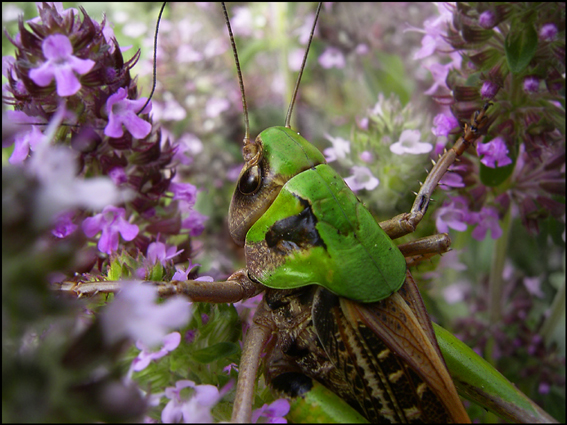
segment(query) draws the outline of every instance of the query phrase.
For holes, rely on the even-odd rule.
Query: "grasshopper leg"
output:
[[[425,260],[427,260],[436,255],[440,255],[449,251],[450,250],[451,240],[447,233],[442,233],[428,236],[414,240],[404,244],[399,245],[398,247],[406,259],[406,262],[409,267],[416,265]]]
[[[265,321],[256,320],[266,314],[264,303],[259,304],[254,317],[253,323],[246,333],[244,340],[239,369],[239,374],[235,399],[231,421],[238,423],[250,423],[256,378],[259,366],[261,362],[261,355],[264,348],[265,344],[272,335],[272,329],[266,325]]]
[[[247,269],[240,269],[234,273],[225,281],[220,281],[212,282],[191,280],[183,281],[160,282],[156,281],[144,281],[141,283],[152,285],[157,287],[159,297],[167,297],[175,295],[184,295],[194,302],[227,303],[233,303],[250,298],[258,294],[264,290],[263,286],[249,279]],[[122,287],[128,283],[125,281],[97,281],[95,282],[85,282],[79,284],[75,282],[64,282],[60,284],[58,289],[63,292],[70,293],[78,297],[91,296],[99,294],[106,294],[119,292]]]
[[[470,123],[465,124],[464,133],[457,141],[453,147],[444,153],[436,163],[419,190],[413,205],[409,213],[404,213],[396,216],[391,219],[379,223],[382,229],[393,239],[401,237],[414,231],[422,219],[426,212],[431,199],[431,195],[439,182],[456,159],[464,153],[469,146],[473,145],[475,141],[479,136],[481,130],[489,125],[490,121],[486,115],[486,112],[492,103],[486,103],[482,109],[476,112],[471,119]]]

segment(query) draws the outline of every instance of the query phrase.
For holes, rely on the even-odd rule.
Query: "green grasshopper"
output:
[[[476,114],[466,126],[464,135],[437,163],[422,186],[410,211],[378,224],[338,175],[327,165],[321,153],[306,140],[290,128],[292,101],[284,127],[273,127],[263,131],[254,142],[249,139],[247,124],[243,153],[246,164],[240,175],[229,211],[230,234],[236,242],[245,246],[246,268],[236,272],[224,282],[174,282],[160,286],[161,295],[183,293],[194,301],[215,302],[236,302],[265,292],[264,300],[254,317],[254,326],[246,333],[233,419],[248,422],[261,351],[267,351],[266,376],[272,387],[287,396],[297,395],[318,382],[345,400],[368,420],[468,421],[468,417],[462,406],[437,344],[434,331],[416,286],[406,264],[416,256],[446,252],[449,244],[448,236],[430,237],[398,246],[391,241],[414,231],[426,212],[433,190],[450,165],[461,155],[487,125],[487,106]],[[82,294],[114,291],[117,287],[111,283],[83,284],[73,290]],[[410,342],[411,349],[400,344],[400,338]],[[363,269],[356,268],[360,262],[366,265]]]

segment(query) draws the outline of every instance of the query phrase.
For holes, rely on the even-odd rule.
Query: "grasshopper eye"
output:
[[[259,165],[254,165],[246,170],[240,179],[238,183],[238,187],[240,192],[244,195],[252,195],[256,193],[260,187],[262,180],[262,176],[261,169]]]

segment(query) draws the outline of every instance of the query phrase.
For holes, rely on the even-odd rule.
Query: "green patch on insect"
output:
[[[337,295],[363,302],[376,302],[399,290],[404,281],[406,266],[404,257],[365,207],[360,202],[338,174],[326,164],[321,164],[307,170],[289,180],[266,212],[248,231],[246,241],[246,256],[251,259],[248,269],[251,277],[271,288],[290,289],[318,283]],[[352,277],[352,270],[360,270],[356,276]]]

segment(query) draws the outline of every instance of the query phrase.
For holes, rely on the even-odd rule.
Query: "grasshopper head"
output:
[[[232,238],[240,245],[244,245],[246,234],[250,228],[256,221],[271,205],[286,182],[301,172],[317,165],[326,163],[324,157],[319,150],[293,130],[285,127],[272,127],[263,131],[256,139],[252,146],[245,146],[244,153],[246,163],[239,177],[229,210],[229,228]]]

